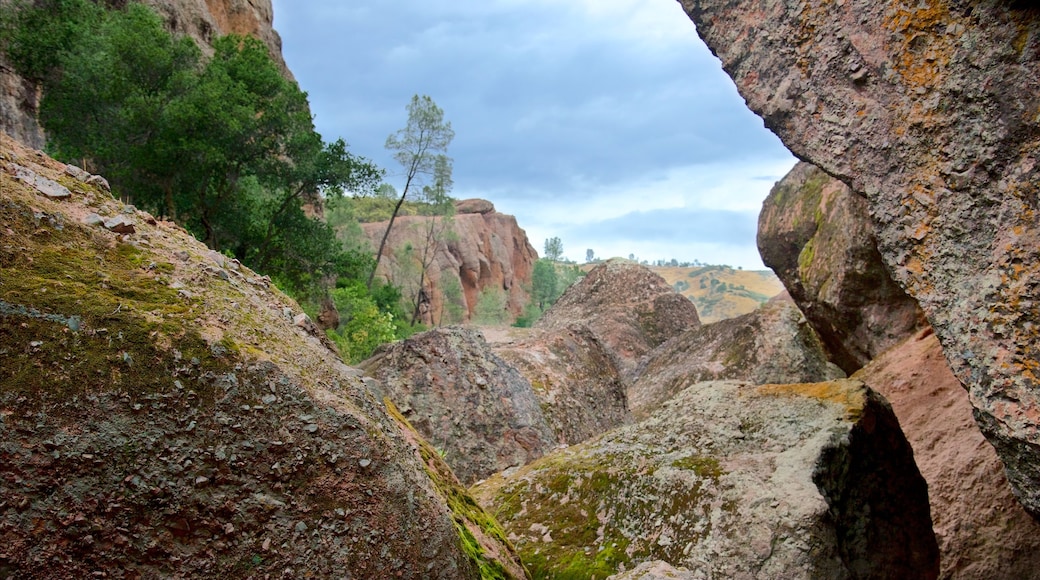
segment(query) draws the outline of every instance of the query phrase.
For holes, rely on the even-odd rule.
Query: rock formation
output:
[[[936,336],[926,329],[907,339],[867,365],[853,376],[885,396],[890,403],[908,440],[915,451],[915,458],[928,487],[932,518],[941,556],[941,578],[988,579],[1018,579],[1035,578],[1040,570],[1040,523],[1033,519],[1014,498],[993,447],[987,443],[975,424],[967,394],[949,369]]]
[[[920,308],[889,275],[878,251],[866,200],[852,193],[845,184],[804,161],[799,164],[772,189],[759,217],[758,246],[764,263],[775,271],[791,296],[819,334],[833,361],[847,373],[854,372],[878,355],[906,338],[924,323]]]
[[[597,266],[581,280],[569,288],[535,325],[537,329],[561,328],[575,323],[586,324],[617,359],[619,368],[626,371],[634,367],[639,358],[670,338],[700,324],[695,307],[691,302],[679,294],[658,275],[641,265],[623,259],[612,259]]]
[[[1036,99],[1040,91],[1040,16],[1022,3],[957,0],[845,2],[680,0],[704,40],[719,58],[748,104],[795,154],[837,177],[867,199],[881,254],[894,277],[921,305],[957,378],[969,389],[976,420],[1002,460],[1015,493],[1034,516],[1040,516],[1040,402],[1036,373],[1040,350],[1036,321],[1040,316],[1040,242],[1035,210],[1040,168],[1036,161],[1040,138]]]
[[[575,444],[603,433],[623,423],[629,417],[625,386],[613,357],[592,331],[585,325],[575,324],[564,328],[534,333],[529,337],[509,343],[493,345],[494,352],[515,368],[529,381],[559,444]]]
[[[939,555],[931,528],[926,487],[890,407],[881,397],[858,382],[844,380],[828,383],[754,386],[737,382],[709,382],[691,386],[640,423],[622,427],[596,439],[555,452],[509,475],[498,475],[472,488],[482,504],[496,513],[532,574],[606,576],[655,559],[688,569],[697,578],[936,578]]]
[[[400,342],[385,345],[359,366],[382,383],[387,394],[413,426],[441,451],[460,479],[468,484],[510,467],[523,465],[540,457],[556,446],[556,438],[545,418],[531,385],[523,376],[493,353],[478,330],[459,327],[445,327],[419,334]]]
[[[631,374],[627,392],[629,406],[634,416],[642,418],[690,385],[701,382],[725,379],[745,380],[753,384],[815,382],[845,377],[844,373],[829,363],[819,339],[805,318],[786,295],[781,295],[749,314],[694,328],[674,337],[648,354]]]
[[[524,575],[496,523],[475,505],[438,456],[401,421],[395,420],[356,370],[345,367],[321,341],[293,322],[300,308],[252,271],[205,248],[181,228],[119,203],[92,177],[0,138],[0,374],[0,574],[39,578],[79,578],[117,574],[132,577],[479,577],[482,569],[516,577]],[[111,231],[103,224],[113,216],[133,230]]]
[[[517,225],[515,217],[494,211],[494,205],[484,200],[461,200],[447,230],[451,233],[434,245],[435,254],[425,276],[424,288],[428,303],[422,314],[422,321],[428,324],[470,321],[476,312],[483,292],[502,293],[505,309],[512,318],[518,317],[529,300],[528,287],[537,256],[524,231]],[[394,250],[410,245],[420,254],[426,246],[429,221],[443,219],[424,216],[399,216],[395,221],[380,264],[380,272],[401,286],[416,285],[419,274],[413,257],[404,264]],[[365,235],[377,248],[388,222],[362,224]],[[454,305],[462,315],[462,320],[451,320],[449,311]],[[455,296],[449,291],[451,287],[462,288]]]

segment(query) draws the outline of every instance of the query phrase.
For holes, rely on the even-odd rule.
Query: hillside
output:
[[[674,288],[695,303],[701,322],[709,323],[746,314],[753,311],[764,302],[783,291],[783,285],[771,271],[736,270],[727,266],[707,265],[694,267],[649,266],[651,270],[661,276]]]

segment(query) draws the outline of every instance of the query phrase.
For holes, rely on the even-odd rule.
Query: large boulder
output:
[[[802,162],[772,188],[760,214],[757,241],[763,262],[775,272],[791,296],[821,337],[833,361],[847,373],[854,372],[878,355],[909,336],[924,323],[924,316],[916,302],[891,278],[878,251],[866,200],[852,193],[845,184],[812,165]]]
[[[1040,572],[1040,524],[1015,500],[995,451],[986,441],[975,424],[967,394],[948,366],[938,341],[930,329],[925,329],[881,355],[853,376],[889,399],[907,439],[915,450],[915,459],[928,485],[932,516],[941,556],[941,577],[955,579],[1019,579],[1036,578]]]
[[[556,446],[556,437],[544,415],[539,401],[528,380],[494,353],[477,329],[459,327],[444,327],[421,333],[402,341],[385,345],[359,366],[369,375],[379,380],[390,398],[414,427],[440,451],[462,481],[469,484],[510,467],[523,465],[540,457]]]
[[[204,247],[183,229],[126,206],[98,187],[71,175],[82,174],[0,138],[0,391],[0,576],[35,578],[140,577],[244,577],[476,578],[489,568],[517,578],[524,574],[494,521],[475,506],[438,457],[425,453],[419,437],[390,415],[371,387],[316,336],[294,323],[301,308],[252,271]],[[29,174],[63,185],[70,195],[55,199],[43,194]],[[133,233],[115,233],[103,225],[112,216],[134,225]]]
[[[534,326],[539,329],[557,329],[573,324],[586,324],[617,359],[619,368],[626,371],[634,367],[638,359],[660,344],[690,328],[701,325],[694,305],[665,282],[662,277],[637,263],[620,259],[612,259],[595,267],[583,278],[569,288]]]
[[[585,325],[576,324],[560,329],[534,333],[523,339],[493,346],[494,352],[519,371],[530,383],[559,444],[574,444],[603,433],[619,425],[628,418],[626,388],[614,358],[592,331]]]
[[[627,391],[629,407],[635,417],[642,418],[690,385],[701,382],[725,379],[744,380],[754,384],[815,382],[845,377],[843,372],[829,363],[820,340],[802,314],[785,294],[770,301],[751,313],[690,329],[651,351],[631,374]]]
[[[1036,374],[1040,357],[1040,283],[1040,230],[1036,218],[1036,199],[1040,182],[1040,118],[1036,115],[1040,81],[1040,17],[1024,3],[951,0],[909,3],[898,0],[859,2],[680,0],[702,38],[714,52],[748,104],[795,154],[837,177],[867,199],[881,254],[894,277],[920,304],[941,342],[953,372],[968,389],[978,424],[1003,461],[1014,492],[1033,515],[1040,516],[1040,388]]]
[[[495,512],[533,575],[568,577],[568,573],[601,578],[656,559],[710,578],[936,578],[938,571],[938,552],[929,513],[927,488],[893,413],[884,399],[858,382],[843,380],[828,383],[756,386],[738,382],[711,382],[692,385],[644,421],[617,429],[596,439],[557,451],[509,475],[497,475],[471,489],[486,508]]]

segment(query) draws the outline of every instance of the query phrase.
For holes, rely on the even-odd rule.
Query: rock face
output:
[[[775,271],[791,296],[819,334],[833,361],[847,373],[854,372],[878,355],[909,336],[924,323],[923,314],[915,301],[891,278],[878,252],[866,200],[852,193],[845,184],[829,176],[817,167],[803,162],[799,164],[772,189],[759,217],[758,246],[764,263]]]
[[[1040,16],[1022,3],[958,0],[849,2],[680,0],[703,39],[718,56],[748,104],[795,154],[847,182],[855,193],[865,195],[875,224],[879,250],[897,281],[921,304],[956,375],[968,389],[978,424],[1003,461],[1015,493],[1032,514],[1040,517],[1040,395],[1036,374],[1040,345],[1036,320],[1040,318],[1040,232],[1035,218],[1039,179],[1040,121],[1036,114],[1040,82]]]
[[[356,370],[346,367],[320,340],[292,323],[300,308],[254,272],[211,252],[182,229],[123,205],[99,188],[64,173],[63,165],[0,138],[0,411],[0,574],[39,578],[82,578],[100,574],[143,577],[479,577],[482,569],[499,570],[505,576],[524,577],[497,524],[475,506],[444,465],[407,426],[393,418]],[[54,200],[12,176],[27,171],[62,184],[72,195]],[[135,232],[117,235],[97,220],[119,215],[133,221]]]
[[[368,375],[381,381],[388,395],[414,427],[435,446],[443,450],[445,458],[462,481],[468,484],[510,467],[522,465],[540,457],[556,445],[556,439],[542,412],[538,399],[526,379],[492,352],[478,330],[459,327],[445,327],[419,334],[400,342],[383,345],[373,357],[360,364]]]
[[[638,359],[660,344],[690,328],[701,325],[696,310],[691,302],[678,293],[659,276],[643,266],[626,260],[613,259],[597,266],[581,280],[569,288],[534,326],[539,329],[561,328],[575,323],[586,324],[599,339],[617,358],[619,367],[625,372],[634,367]]]
[[[163,16],[170,30],[194,38],[205,51],[210,51],[210,46],[217,36],[228,34],[246,35],[256,37],[265,43],[287,77],[292,77],[282,57],[280,36],[273,28],[273,11],[271,0],[141,0]],[[0,128],[14,139],[38,150],[44,146],[45,138],[43,131],[36,120],[40,96],[36,87],[13,72],[4,60],[0,57]]]
[[[591,441],[555,452],[507,476],[497,475],[472,489],[484,506],[496,512],[533,575],[560,576],[581,572],[586,577],[603,577],[654,560],[688,569],[694,578],[936,578],[939,555],[931,528],[926,485],[914,464],[913,455],[887,402],[858,382],[843,380],[829,383],[755,386],[736,382],[712,382],[693,385],[642,422],[620,428]]]
[[[631,374],[629,387],[627,391],[629,406],[634,416],[642,418],[687,387],[700,382],[725,379],[745,380],[754,384],[815,382],[845,377],[844,373],[829,363],[820,340],[805,318],[787,296],[770,301],[752,313],[691,329],[661,345],[645,357]]]
[[[625,384],[611,354],[587,326],[576,324],[564,328],[542,332],[519,341],[493,346],[494,352],[515,368],[528,380],[540,402],[542,409],[558,443],[571,445],[601,434],[621,424],[628,418],[628,409]]]
[[[534,264],[538,258],[525,233],[517,224],[515,217],[495,212],[492,204],[483,200],[463,200],[447,231],[451,233],[442,243],[435,244],[435,254],[426,276],[424,287],[428,301],[420,319],[427,324],[457,323],[471,320],[477,312],[483,293],[498,294],[506,312],[513,318],[519,315],[530,299],[525,286],[529,285]],[[419,255],[427,244],[426,239],[430,220],[442,219],[423,216],[401,216],[396,219],[380,264],[380,273],[392,279],[405,278],[409,280],[398,280],[399,285],[408,286],[407,282],[417,283],[418,275],[413,258],[408,258],[405,263],[395,250],[411,245]],[[376,249],[387,226],[387,222],[362,224],[364,233]],[[451,321],[453,309],[462,319]]]
[[[1036,578],[1040,567],[1040,523],[1033,519],[1014,498],[995,451],[986,441],[975,424],[967,394],[949,369],[936,336],[926,329],[884,353],[853,376],[885,396],[890,403],[908,440],[914,449],[917,464],[928,485],[932,516],[941,556],[941,578],[962,579],[1017,579]]]

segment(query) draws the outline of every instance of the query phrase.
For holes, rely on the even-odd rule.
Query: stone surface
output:
[[[133,234],[136,230],[133,220],[123,215],[119,215],[105,220],[101,224],[108,230],[118,234]]]
[[[765,201],[759,218],[758,247],[764,263],[776,272],[790,295],[823,340],[832,360],[847,373],[854,372],[878,355],[909,336],[924,323],[924,316],[916,302],[891,278],[879,253],[865,199],[852,193],[845,184],[831,177],[813,165],[801,162],[773,188]]]
[[[693,384],[644,421],[616,429],[596,439],[555,452],[509,475],[497,475],[471,489],[484,506],[496,513],[533,576],[574,575],[604,577],[653,560],[704,572],[708,578],[936,578],[938,570],[938,553],[929,515],[927,488],[914,463],[910,449],[887,402],[859,382],[843,380],[829,383],[755,386],[735,381]]]
[[[601,434],[619,425],[628,418],[628,410],[625,385],[613,358],[593,332],[586,325],[577,324],[559,329],[533,333],[528,337],[512,342],[493,345],[494,352],[520,372],[530,383],[558,443],[571,445]]]
[[[227,280],[212,276],[206,248],[180,228],[165,222],[139,221],[137,237],[149,244],[123,243],[100,228],[83,224],[89,214],[117,215],[124,207],[112,198],[87,202],[86,188],[59,202],[47,198],[5,173],[0,173],[0,281],[0,513],[0,576],[21,578],[158,577],[183,578],[245,577],[478,578],[483,567],[513,578],[525,576],[499,529],[470,499],[435,452],[387,408],[371,387],[321,343],[282,315],[300,307],[275,289],[245,282],[257,276],[246,268],[227,271]],[[0,156],[14,155],[38,175],[57,180],[64,165],[33,154],[0,135]]]
[[[676,568],[662,561],[655,561],[651,562],[645,562],[626,572],[610,576],[607,580],[707,580],[710,576],[700,571],[694,572],[682,567]]]
[[[1040,392],[1035,374],[1040,356],[1040,282],[1040,234],[1035,217],[1039,179],[1040,119],[1036,114],[1040,83],[1040,15],[1025,3],[960,0],[846,2],[681,0],[682,5],[749,105],[795,154],[845,181],[868,200],[881,254],[896,280],[919,302],[941,342],[953,372],[969,390],[977,422],[1002,459],[1017,496],[1032,514],[1040,517]]]
[[[513,216],[493,212],[489,213],[463,213],[452,218],[450,228],[454,234],[438,245],[424,282],[428,305],[422,312],[421,322],[432,325],[470,321],[476,312],[482,293],[490,292],[503,294],[505,310],[511,320],[520,314],[530,299],[527,291],[537,254]],[[429,221],[442,219],[423,216],[399,216],[395,221],[380,263],[380,274],[390,278],[418,278],[417,271],[405,276],[413,266],[402,263],[394,250],[410,244],[420,252],[424,248]],[[363,231],[373,247],[377,249],[388,222],[362,223]],[[452,320],[452,309],[461,314],[462,320]],[[462,289],[453,294],[448,287]]]
[[[509,467],[523,465],[541,456],[556,445],[556,440],[530,384],[522,375],[492,352],[478,330],[459,327],[444,327],[418,334],[403,341],[382,346],[372,357],[359,365],[365,373],[381,382],[388,396],[417,430],[442,452],[445,459],[463,482],[469,484]]]
[[[641,419],[690,385],[710,380],[731,379],[748,381],[754,384],[815,382],[845,377],[844,373],[829,363],[819,338],[787,295],[770,301],[752,313],[687,330],[650,352],[630,374],[627,392],[629,406],[634,416]]]
[[[583,278],[568,289],[551,308],[545,312],[534,326],[539,329],[559,329],[575,323],[587,325],[597,337],[617,359],[618,367],[625,372],[634,367],[639,358],[667,340],[689,329],[700,325],[695,306],[690,301],[678,293],[658,275],[636,263],[620,259],[613,259],[596,266]]]
[[[904,432],[914,451],[916,462],[928,484],[932,518],[941,556],[941,578],[1010,580],[1036,578],[1040,575],[1040,523],[1033,519],[1015,499],[993,447],[987,443],[975,424],[967,394],[949,369],[937,338],[926,328],[884,353],[853,376],[889,399]]]

